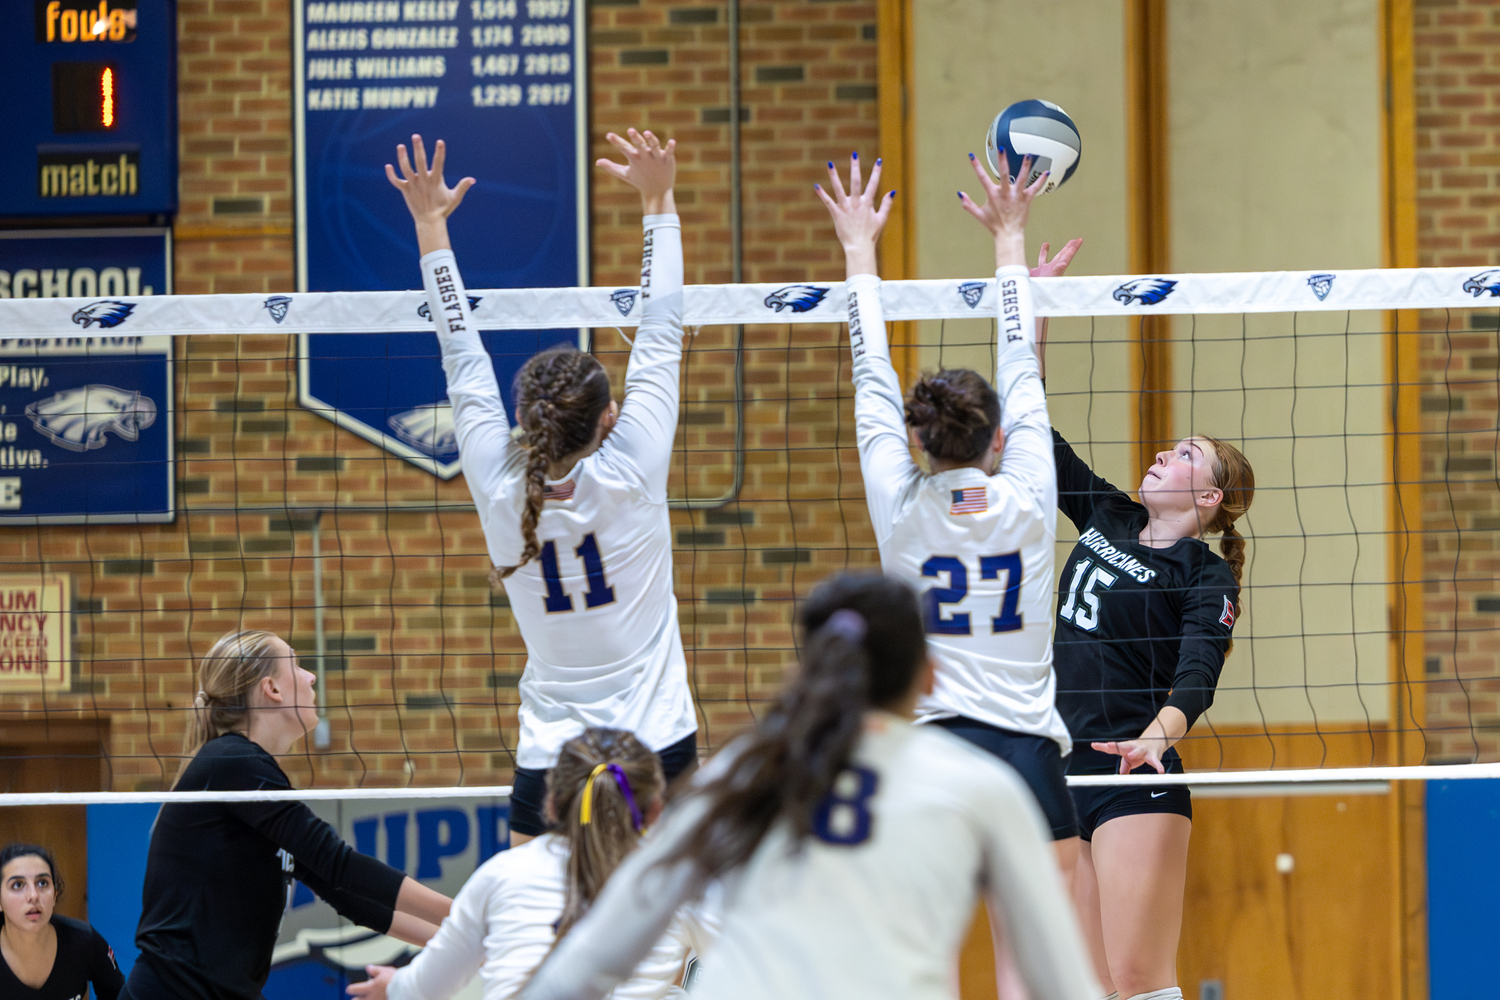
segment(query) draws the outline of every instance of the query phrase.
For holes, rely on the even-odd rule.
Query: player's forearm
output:
[[[404,942],[420,947],[425,947],[438,930],[438,925],[404,912],[398,911],[393,915],[388,935]]]
[[[437,250],[452,249],[445,215],[415,217],[415,224],[420,256],[424,256]]]
[[[644,215],[677,214],[674,192],[670,189],[661,194],[648,195],[643,193],[642,202]]]
[[[1026,266],[1024,227],[1002,226],[994,235],[995,260],[997,269],[1010,265]]]
[[[1180,709],[1167,704],[1160,710],[1155,719],[1148,725],[1139,738],[1139,742],[1155,742],[1160,748],[1160,752],[1164,753],[1184,737],[1189,729],[1189,723],[1185,714]]]
[[[878,275],[878,268],[876,248],[874,242],[861,242],[856,244],[843,246],[846,260],[846,278],[852,278],[861,274]]]
[[[396,902],[396,911],[410,915],[435,926],[441,923],[451,910],[452,900],[447,896],[419,883],[408,876],[403,880]]]

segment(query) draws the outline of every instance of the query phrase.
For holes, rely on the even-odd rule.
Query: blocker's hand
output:
[[[1160,757],[1165,750],[1165,741],[1160,739],[1099,742],[1091,742],[1091,747],[1097,751],[1122,756],[1118,774],[1128,774],[1142,765],[1149,765],[1158,773],[1166,773]]]
[[[596,166],[636,188],[641,192],[645,214],[659,214],[676,212],[672,192],[675,181],[675,140],[668,140],[664,146],[649,129],[642,133],[631,127],[624,138],[610,131],[605,137],[625,155],[624,164],[603,157],[596,161]]]
[[[1034,278],[1063,276],[1072,260],[1082,245],[1082,238],[1073,238],[1049,261],[1050,244],[1046,242],[1042,243],[1039,253],[1038,266],[1030,270],[1030,276]]]
[[[861,166],[857,152],[851,154],[848,193],[832,161],[828,163],[830,191],[816,184],[815,191],[830,212],[838,239],[845,252],[848,276],[863,273],[877,273],[875,247],[891,213],[896,192],[892,190],[882,197],[878,194],[882,163],[880,159],[876,160],[867,183],[862,184]]]
[[[1023,233],[1031,203],[1044,187],[1050,171],[1044,172],[1028,186],[1023,184],[1023,180],[1030,172],[1033,157],[1028,156],[1023,159],[1022,167],[1014,181],[1003,181],[997,184],[972,152],[969,156],[971,165],[986,196],[985,205],[976,204],[963,190],[957,193],[964,209],[989,230],[996,238]]]
[[[397,970],[393,967],[371,965],[366,967],[366,972],[369,977],[365,982],[349,984],[346,988],[346,993],[362,1000],[386,1000],[388,986]]]
[[[402,193],[408,208],[417,224],[444,220],[459,206],[468,190],[476,183],[474,177],[465,177],[453,188],[446,187],[443,177],[446,149],[443,139],[437,140],[431,167],[429,171],[423,139],[418,133],[411,137],[416,164],[414,170],[404,144],[397,144],[397,156],[401,174],[400,178],[391,164],[387,163],[385,169],[388,180]]]

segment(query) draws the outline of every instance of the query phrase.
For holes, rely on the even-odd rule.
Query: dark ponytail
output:
[[[547,807],[553,830],[569,840],[564,907],[554,933],[559,941],[585,913],[619,863],[638,845],[647,813],[666,785],[658,756],[627,731],[592,727],[563,746],[557,764],[549,771]]]
[[[521,525],[525,546],[516,566],[494,568],[490,576],[494,586],[540,554],[536,531],[543,504],[547,466],[585,447],[595,438],[599,419],[611,401],[609,375],[595,357],[564,345],[532,356],[522,367],[515,380],[515,397],[526,453],[526,505]]]
[[[1219,551],[1233,573],[1237,584],[1242,582],[1246,548],[1246,540],[1234,527],[1236,521],[1247,512],[1253,502],[1255,481],[1253,469],[1245,455],[1236,447],[1216,438],[1200,435],[1212,448],[1211,472],[1214,486],[1221,490],[1222,498],[1214,518],[1206,527],[1207,532],[1222,532]],[[1236,621],[1241,617],[1242,603],[1236,599],[1234,613]],[[1232,638],[1226,653],[1232,652],[1233,645]]]
[[[742,744],[725,770],[694,792],[709,804],[696,829],[666,862],[690,858],[710,878],[747,862],[773,825],[779,821],[788,822],[794,842],[799,843],[811,834],[814,812],[848,766],[860,735],[866,709],[894,704],[909,693],[927,653],[921,613],[915,593],[897,579],[871,574],[845,574],[827,580],[811,593],[799,616],[806,636],[800,669],[782,691],[774,707]]]
[[[912,387],[905,403],[905,423],[914,429],[925,451],[934,457],[960,462],[970,462],[984,454],[1000,424],[1001,410],[998,396],[992,386],[977,372],[967,369],[946,369],[922,378]]]

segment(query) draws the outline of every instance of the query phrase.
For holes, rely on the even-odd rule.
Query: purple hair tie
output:
[[[609,763],[607,769],[621,790],[630,812],[634,828],[639,833],[644,825],[644,820],[634,798],[630,783],[622,767],[615,763]]]
[[[867,622],[860,613],[852,609],[842,608],[833,612],[822,627],[838,635],[847,641],[856,645],[862,643],[868,631]]]

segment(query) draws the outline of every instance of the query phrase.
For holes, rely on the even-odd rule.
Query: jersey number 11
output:
[[[616,600],[613,587],[607,583],[601,553],[594,533],[589,533],[574,551],[584,566],[589,587],[584,596],[586,608],[591,609],[612,603]],[[547,592],[544,602],[547,613],[568,612],[575,610],[572,599],[563,588],[555,541],[549,540],[542,546],[539,559]]]

